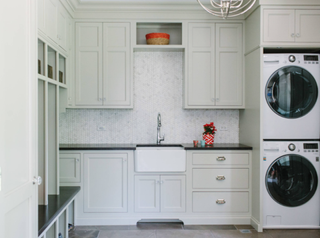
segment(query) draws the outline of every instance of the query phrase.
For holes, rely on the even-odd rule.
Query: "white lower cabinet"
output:
[[[190,150],[187,154],[188,167],[191,171],[187,174],[192,176],[188,178],[189,184],[188,189],[190,189],[188,193],[191,198],[191,204],[189,207],[193,213],[216,217],[222,214],[226,216],[230,215],[229,220],[232,221],[231,216],[237,215],[239,219],[237,222],[250,221],[251,207],[251,151],[202,151]]]
[[[193,212],[214,213],[249,213],[249,192],[193,192],[192,196],[193,206]]]
[[[63,183],[76,183],[81,181],[80,170],[81,162],[80,164],[81,155],[79,154],[64,154],[60,153],[59,160],[59,172],[60,182]]]
[[[110,153],[106,154],[84,154],[84,212],[127,212],[127,173],[128,175],[127,166],[127,154]]]
[[[252,186],[251,177],[251,151],[219,150],[186,150],[186,172],[159,173],[143,172],[135,172],[135,166],[134,150],[65,150],[60,152],[60,173],[62,186],[82,186],[76,200],[75,225],[134,225],[142,219],[179,219],[188,225],[195,224],[252,224],[251,215]],[[79,182],[75,182],[78,168],[80,171]]]
[[[135,189],[134,193],[135,199],[135,212],[185,212],[186,202],[185,177],[184,175],[135,175]]]

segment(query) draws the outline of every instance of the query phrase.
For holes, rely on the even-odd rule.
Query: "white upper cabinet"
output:
[[[76,67],[75,90],[75,107],[94,108],[132,108],[131,90],[132,90],[130,67],[130,23],[76,23]]]
[[[67,42],[68,31],[67,33],[69,22],[67,15],[63,10],[64,9],[60,8],[59,9],[57,17],[57,40],[56,40],[61,47],[67,51],[68,51]]]
[[[186,83],[187,88],[186,99],[187,107],[208,106],[214,105],[215,91],[215,72],[214,68],[215,62],[215,24],[195,23],[189,24],[188,65],[188,79]]]
[[[38,29],[42,31],[43,32],[45,32],[45,13],[44,9],[45,5],[45,0],[38,0],[38,5],[37,3],[38,11]]]
[[[68,32],[67,33],[68,26],[69,16],[61,4],[56,0],[38,0],[38,28],[43,34],[49,38],[63,49],[68,52],[68,38],[67,40]]]
[[[130,44],[129,23],[104,23],[103,26],[103,73],[103,106],[118,106],[131,107],[131,95],[130,52],[131,51]]]
[[[263,20],[264,24],[263,31],[263,40],[266,42],[294,42],[294,10],[276,10],[274,9],[270,10],[266,9],[265,11],[264,9]]]
[[[216,96],[215,100],[216,106],[224,106],[239,107],[243,106],[243,55],[242,48],[243,50],[242,31],[242,24],[217,24],[216,27]]]
[[[242,33],[242,24],[231,24],[199,23],[189,23],[188,64],[187,78],[185,86],[185,108],[243,108],[243,55],[242,50],[243,46]]]
[[[58,40],[57,39],[57,24],[58,8],[57,1],[55,0],[45,0],[45,8],[44,6],[45,12],[45,31],[46,35],[52,39],[54,41]]]
[[[313,26],[320,25],[320,10],[304,10],[282,9],[263,9],[263,34],[262,38],[264,44],[276,43],[277,44],[289,44],[314,43],[318,44],[320,41],[320,30]]]
[[[296,32],[296,42],[302,42],[315,43],[319,44],[320,40],[320,30],[318,26],[320,26],[320,10],[296,10],[295,13],[296,24],[295,29],[296,29],[295,34]]]
[[[76,96],[75,101],[76,106],[102,106],[102,23],[76,23],[76,64],[75,87],[75,92]]]

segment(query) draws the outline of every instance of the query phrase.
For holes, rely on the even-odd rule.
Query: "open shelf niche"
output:
[[[136,25],[136,46],[134,47],[139,48],[144,46],[151,47],[161,47],[166,48],[166,47],[170,48],[175,47],[182,47],[183,45],[182,23],[180,22],[151,22],[153,23],[147,22],[137,22]],[[166,33],[170,35],[170,38],[169,45],[147,45],[146,40],[146,34],[153,33],[157,33],[159,32]]]

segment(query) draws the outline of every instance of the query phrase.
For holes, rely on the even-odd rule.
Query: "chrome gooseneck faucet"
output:
[[[157,122],[158,122],[157,131],[157,144],[160,144],[161,141],[164,141],[164,136],[165,136],[164,134],[161,138],[160,132],[161,122],[161,115],[162,114],[158,113]]]

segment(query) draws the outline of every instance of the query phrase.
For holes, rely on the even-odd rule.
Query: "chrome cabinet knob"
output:
[[[292,32],[291,37],[294,38],[295,36],[294,32],[293,34]]]
[[[296,37],[300,37],[300,34],[298,33],[297,32]]]

